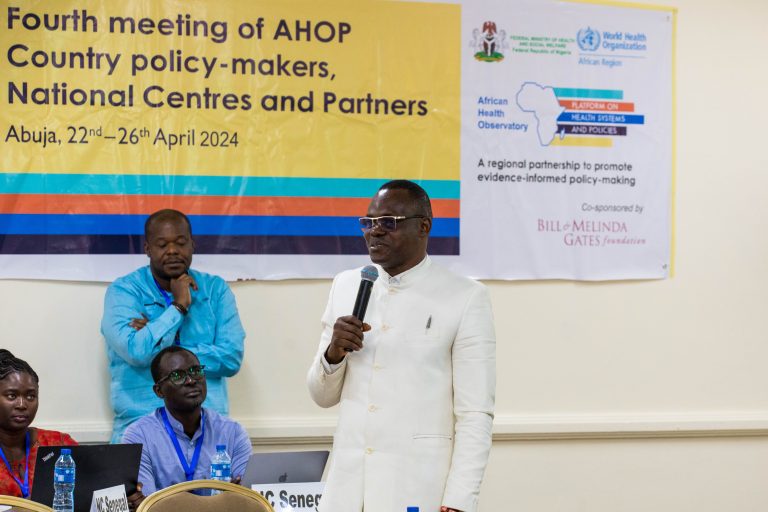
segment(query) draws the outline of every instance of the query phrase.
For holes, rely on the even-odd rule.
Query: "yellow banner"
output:
[[[49,2],[6,2],[0,40],[6,53],[1,70],[5,82],[0,121],[5,143],[0,171],[20,173],[137,174],[359,178],[394,177],[459,180],[460,116],[460,5],[366,1],[182,2],[131,1],[122,3],[83,0]]]

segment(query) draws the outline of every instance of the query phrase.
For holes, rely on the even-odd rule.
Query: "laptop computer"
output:
[[[142,448],[141,444],[118,444],[114,445],[94,445],[63,447],[71,449],[76,466],[76,481],[74,495],[75,512],[89,512],[94,491],[122,484],[126,485],[126,496],[135,493]],[[31,500],[52,507],[53,495],[53,480],[54,466],[60,454],[61,446],[39,447],[36,460]]]
[[[294,483],[319,482],[323,475],[327,460],[329,456],[329,451],[270,452],[264,453],[255,453],[250,456],[241,484],[249,488],[255,484]]]

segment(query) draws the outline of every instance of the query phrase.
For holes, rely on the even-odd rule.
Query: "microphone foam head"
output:
[[[361,271],[361,279],[371,282],[375,282],[378,277],[378,271],[376,267],[372,265],[369,265],[364,267]]]

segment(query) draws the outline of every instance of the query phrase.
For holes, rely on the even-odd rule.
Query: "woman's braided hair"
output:
[[[35,383],[39,383],[39,379],[37,374],[27,362],[14,356],[11,352],[5,349],[0,349],[0,380],[2,380],[12,373],[17,372],[26,373],[33,377]]]

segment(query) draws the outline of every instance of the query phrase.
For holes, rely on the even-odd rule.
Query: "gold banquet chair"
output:
[[[139,505],[137,512],[176,512],[180,511],[189,512],[275,512],[273,508],[265,498],[259,493],[243,486],[226,482],[211,480],[193,480],[176,484],[154,493],[149,496]],[[195,489],[213,489],[224,491],[220,494],[212,496],[201,496],[187,492]]]
[[[0,495],[0,507],[11,506],[11,510],[16,511],[43,512],[53,512],[53,509],[45,505],[32,501],[16,497],[4,495]]]

